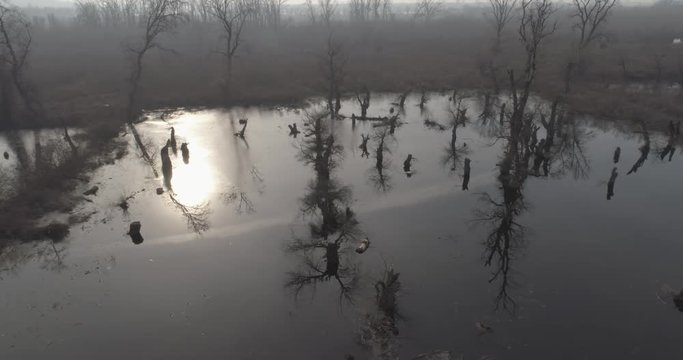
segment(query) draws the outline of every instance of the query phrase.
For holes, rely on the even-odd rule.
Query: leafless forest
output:
[[[344,3],[333,0],[310,0],[300,5],[278,0],[81,0],[68,9],[19,8],[4,0],[0,4],[0,127],[7,129],[62,127],[65,141],[55,142],[51,148],[40,146],[45,162],[28,165],[26,149],[13,149],[23,166],[21,187],[12,189],[13,200],[4,203],[0,222],[11,223],[14,229],[25,228],[15,218],[29,218],[49,210],[69,210],[76,200],[64,202],[60,194],[79,173],[118,156],[115,140],[120,131],[132,131],[140,148],[145,149],[134,125],[145,109],[241,105],[295,105],[312,96],[324,98],[332,115],[340,111],[340,98],[357,98],[361,108],[368,109],[370,92],[396,92],[404,100],[408,93],[422,93],[424,106],[426,91],[450,91],[467,88],[487,100],[500,94],[512,96],[510,123],[522,126],[528,99],[536,94],[575,113],[585,113],[610,120],[643,121],[662,124],[680,120],[683,76],[682,3],[662,2],[645,6],[625,6],[614,0],[576,0],[561,3],[548,0],[501,0],[457,5],[431,0],[411,4],[395,4],[388,0],[354,0]],[[75,136],[68,131],[74,127],[82,129]]]
[[[350,96],[366,87],[371,91],[443,90],[457,88],[479,89],[483,92],[510,91],[508,68],[522,74],[527,63],[525,43],[521,36],[523,7],[536,7],[539,1],[492,0],[488,3],[455,6],[431,0],[405,5],[389,1],[357,0],[347,3],[325,0],[293,5],[281,0],[144,0],[81,0],[68,12],[51,9],[18,9],[8,2],[2,2],[2,103],[4,127],[25,127],[40,123],[84,124],[105,120],[121,123],[144,108],[249,104],[297,103],[309,96],[325,95],[329,88],[325,72],[327,50],[334,46],[342,75],[337,90],[341,96]],[[679,84],[683,81],[683,45],[672,43],[683,34],[683,4],[669,3],[630,7],[608,0],[576,0],[572,2],[549,2],[548,35],[538,46],[536,63],[537,75],[531,90],[551,98],[563,92],[574,110],[616,118],[647,112],[650,117],[678,117]],[[646,87],[635,95],[628,84]]]

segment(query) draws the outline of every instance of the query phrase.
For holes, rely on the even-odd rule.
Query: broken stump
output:
[[[128,235],[131,237],[133,243],[137,245],[137,244],[141,244],[144,240],[143,236],[142,236],[140,231],[141,229],[141,224],[139,221],[135,221],[131,223],[130,223]]]
[[[97,186],[93,186],[88,190],[83,193],[83,195],[87,195],[85,196],[92,195],[96,195],[99,189],[99,187]]]

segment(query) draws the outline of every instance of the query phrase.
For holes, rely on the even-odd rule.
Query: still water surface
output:
[[[449,97],[435,94],[422,112],[411,96],[393,134],[369,121],[321,121],[321,135],[303,123],[315,115],[315,110],[241,108],[176,112],[170,115],[153,114],[137,127],[161,174],[160,150],[174,127],[178,145],[187,141],[190,155],[186,164],[179,150],[170,156],[174,167],[169,190],[158,196],[154,190],[165,184],[142,158],[129,133],[129,154],[95,171],[91,185],[99,185],[100,193],[80,205],[76,212],[93,215],[88,222],[73,227],[69,238],[55,247],[31,244],[14,248],[14,256],[0,264],[0,359],[186,359],[190,358],[269,359],[322,359],[411,357],[436,350],[449,350],[465,359],[676,359],[682,352],[683,316],[661,289],[683,289],[681,198],[682,163],[677,149],[670,162],[657,156],[668,140],[650,128],[651,152],[635,173],[627,174],[642,154],[644,134],[582,119],[567,120],[547,168],[513,179],[514,186],[500,176],[509,141],[499,135],[497,115],[483,125],[481,103],[473,98],[463,100],[470,122],[458,128],[453,148]],[[376,305],[376,284],[389,268],[401,274],[396,314],[388,332],[373,331],[372,321],[383,317]],[[389,116],[394,96],[373,95],[369,116]],[[144,242],[135,245],[126,233],[131,221],[141,221]],[[343,102],[342,114],[361,113],[354,101]],[[606,199],[613,166],[618,172],[611,200]],[[470,159],[469,189],[463,190],[466,158]],[[244,139],[236,136],[242,118],[249,119]],[[361,255],[353,250],[367,237],[371,246]],[[360,147],[363,135],[370,135],[367,158]],[[300,134],[291,137],[287,124],[297,123]],[[612,162],[615,147],[622,147],[619,163]],[[414,157],[408,173],[403,168],[409,153]],[[425,125],[425,118],[440,123],[446,129]],[[340,265],[333,273],[328,266],[334,256]],[[128,196],[128,211],[115,205]],[[325,246],[336,242],[340,249],[332,252]]]

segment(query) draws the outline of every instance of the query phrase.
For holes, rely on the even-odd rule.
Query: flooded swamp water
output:
[[[78,206],[74,213],[91,214],[89,221],[72,227],[69,237],[61,243],[12,245],[0,259],[0,359],[214,359],[320,359],[409,358],[443,349],[462,359],[675,359],[682,353],[683,314],[676,309],[673,298],[683,287],[680,207],[683,166],[678,148],[670,151],[664,129],[639,130],[617,129],[607,123],[567,116],[557,125],[554,143],[541,155],[535,152],[522,161],[500,121],[496,104],[492,116],[480,118],[483,102],[473,97],[461,100],[469,120],[452,129],[459,110],[447,95],[433,94],[424,109],[417,107],[418,96],[409,96],[404,112],[391,112],[394,95],[374,94],[368,116],[399,116],[395,129],[380,121],[328,120],[314,110],[241,108],[153,113],[135,127],[151,158],[145,162],[130,132],[128,155],[96,170],[81,192],[96,184],[100,190]],[[167,148],[173,174],[164,182],[161,150],[174,128],[178,151]],[[343,102],[342,114],[361,114],[356,101]],[[142,238],[130,237],[129,224],[139,220]],[[243,138],[235,135],[243,126],[239,119],[249,119]],[[292,136],[288,125],[296,123],[300,134]],[[621,147],[619,162],[614,163],[615,148]],[[549,137],[541,126],[537,140]],[[189,156],[183,156],[181,144],[186,142]],[[360,149],[367,135],[367,155]],[[0,137],[0,146],[7,147],[6,137]],[[539,104],[539,114],[550,110]]]

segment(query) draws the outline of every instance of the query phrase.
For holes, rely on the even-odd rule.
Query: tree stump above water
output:
[[[141,224],[139,221],[135,221],[131,223],[130,223],[128,235],[131,237],[133,243],[137,245],[137,244],[141,244],[144,240],[143,236],[141,234]]]

